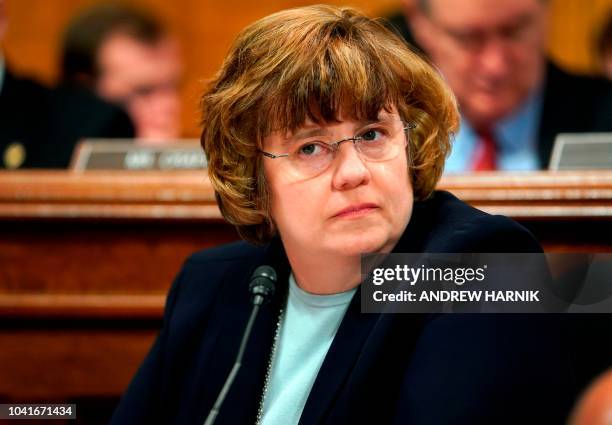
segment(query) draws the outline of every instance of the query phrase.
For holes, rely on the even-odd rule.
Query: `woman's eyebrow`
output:
[[[299,130],[290,137],[286,139],[287,144],[294,141],[311,137],[316,136],[325,136],[330,135],[329,130],[319,127],[309,128]]]

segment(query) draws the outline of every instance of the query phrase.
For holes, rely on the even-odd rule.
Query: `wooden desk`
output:
[[[79,175],[62,172],[31,171],[0,174],[0,400],[26,401],[116,398],[122,393],[151,344],[160,326],[166,292],[184,260],[192,252],[238,239],[233,227],[222,221],[212,191],[203,174],[97,173]]]
[[[470,175],[460,175],[444,178],[438,187],[450,191],[463,200],[480,209],[493,214],[502,214],[513,218],[532,231],[547,252],[612,252],[612,182],[612,171],[577,172],[497,173],[482,173]]]
[[[113,173],[93,172],[79,175],[66,172],[0,172],[0,352],[0,399],[19,401],[109,397],[114,398],[121,394],[150,345],[159,327],[166,292],[181,263],[191,252],[237,239],[234,229],[221,220],[212,189],[204,173],[185,172],[153,173]],[[475,206],[489,212],[513,217],[532,230],[548,251],[612,252],[612,171],[518,174],[486,173],[445,178],[439,185]]]

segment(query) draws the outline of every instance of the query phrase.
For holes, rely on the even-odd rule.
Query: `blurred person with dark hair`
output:
[[[418,0],[416,7],[407,18],[414,36],[418,43],[444,75],[458,99],[462,116],[462,124],[446,166],[446,172],[458,172],[474,170],[534,170],[547,167],[555,136],[562,132],[612,131],[612,85],[607,81],[571,75],[561,70],[548,60],[545,53],[548,12],[547,0]]]
[[[128,116],[119,108],[102,100],[86,91],[69,87],[48,88],[35,81],[14,75],[4,60],[0,49],[0,168],[14,169],[19,168],[66,168],[69,164],[74,147],[80,139],[91,137],[108,138],[133,137],[134,129]],[[0,42],[5,32],[8,22],[4,0],[0,0]]]
[[[84,87],[94,91],[103,98],[121,105],[126,109],[136,126],[136,136],[149,142],[173,139],[180,136],[180,118],[181,110],[179,87],[182,68],[178,44],[153,17],[134,8],[115,4],[100,4],[85,10],[73,18],[65,32],[62,45],[61,76],[63,84]]]
[[[386,19],[390,25],[391,29],[396,30],[409,45],[416,51],[424,55],[424,53],[418,43],[415,39],[409,23],[411,15],[416,12],[417,4],[417,0],[401,0],[401,10],[394,13],[386,17]]]
[[[603,74],[607,79],[612,80],[612,11],[608,16],[599,35],[597,42],[597,51]]]

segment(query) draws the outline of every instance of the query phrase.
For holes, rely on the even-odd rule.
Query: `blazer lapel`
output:
[[[225,381],[234,363],[245,327],[251,312],[250,294],[248,289],[251,273],[259,266],[265,264],[270,265],[276,270],[278,279],[275,294],[270,304],[262,306],[255,321],[244,355],[242,365],[223,404],[216,422],[220,424],[254,423],[259,406],[272,343],[280,308],[284,305],[286,295],[288,278],[288,268],[283,260],[284,255],[281,247],[273,241],[261,258],[255,259],[248,269],[237,271],[229,269],[227,275],[228,284],[221,284],[219,299],[216,303],[217,311],[213,313],[214,319],[210,322],[216,324],[213,349],[202,348],[201,352],[209,352],[206,358],[202,358],[199,363],[197,382],[202,384],[200,395],[196,398],[201,401],[193,404],[199,406],[198,420],[204,421]],[[232,276],[238,272],[241,277]]]

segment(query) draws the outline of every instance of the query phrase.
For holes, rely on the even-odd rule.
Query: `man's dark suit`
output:
[[[560,316],[367,314],[360,313],[360,292],[359,288],[349,307],[312,388],[301,418],[300,424],[384,424],[389,423],[423,425],[562,424],[580,386],[584,384],[572,371],[573,357],[567,325]],[[273,265],[278,274],[277,293],[271,303],[263,308],[255,324],[242,367],[217,419],[217,424],[253,424],[256,417],[278,314],[288,282],[289,266],[280,242],[276,240],[267,247],[255,247],[242,242],[196,253],[187,261],[170,291],[161,333],[123,398],[112,420],[112,424],[147,424],[151,423],[202,424],[231,369],[250,310],[248,283],[253,270],[261,264]],[[468,206],[447,192],[438,192],[428,201],[416,203],[409,225],[394,252],[540,252],[540,246],[525,229],[505,217],[487,215]]]
[[[547,64],[545,80],[543,88],[543,98],[542,113],[538,129],[538,158],[542,167],[547,169],[556,136],[560,133],[605,132],[612,132],[612,83],[604,79],[575,75],[565,72],[549,61]],[[407,24],[404,16],[399,12],[388,17],[389,24],[398,31],[405,40],[418,51],[425,54],[415,40]]]
[[[544,88],[544,94],[541,119],[539,129],[539,138],[538,151],[540,162],[543,167],[547,167],[556,135],[560,133],[603,132],[612,132],[612,83],[607,80],[574,75],[566,73],[551,63],[548,63]]]
[[[18,78],[5,69],[5,75],[0,94],[0,169],[11,165],[3,162],[6,149],[12,145],[21,145],[25,150],[25,160],[19,168],[66,168],[69,164],[73,149],[81,138],[133,138],[134,129],[128,116],[119,108],[104,101],[85,91],[76,88],[62,87],[51,89],[30,80]]]

